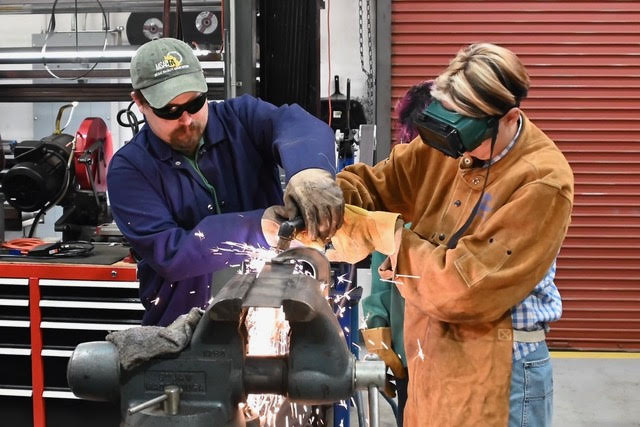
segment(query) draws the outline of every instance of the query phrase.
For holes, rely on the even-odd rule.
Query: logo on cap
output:
[[[153,77],[157,77],[170,72],[179,70],[189,68],[189,65],[183,63],[183,58],[181,54],[176,51],[169,51],[163,58],[163,60],[155,64],[156,71]]]

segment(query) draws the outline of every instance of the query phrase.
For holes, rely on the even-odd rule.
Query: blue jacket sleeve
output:
[[[152,183],[127,157],[115,155],[111,163],[108,177],[109,195],[114,218],[120,230],[143,259],[150,264],[155,271],[169,281],[175,281],[210,273],[227,267],[240,261],[241,257],[229,252],[215,250],[226,241],[240,242],[268,247],[262,233],[260,222],[264,209],[233,213],[205,216],[193,229],[185,229],[174,220],[164,196],[159,192],[157,183]]]
[[[266,155],[273,156],[274,161],[282,166],[285,171],[287,180],[301,170],[312,168],[319,168],[329,171],[335,176],[335,141],[332,129],[325,123],[313,116],[297,104],[285,105],[278,107],[248,95],[244,95],[226,102],[241,122],[245,124],[252,140],[259,145],[258,149]]]

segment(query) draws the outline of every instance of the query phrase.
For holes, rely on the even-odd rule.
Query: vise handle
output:
[[[128,408],[128,414],[130,415],[151,407],[158,405],[159,403],[163,403],[163,409],[166,415],[177,415],[179,411],[180,393],[180,387],[173,385],[169,385],[164,388],[164,394],[132,407]]]

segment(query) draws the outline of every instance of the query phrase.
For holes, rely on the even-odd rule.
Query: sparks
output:
[[[346,273],[345,274],[338,276],[337,280],[338,284],[347,283],[352,283],[352,281],[345,279]]]
[[[204,240],[205,236],[203,232],[199,230],[193,234],[201,240]]]
[[[420,276],[410,275],[396,274],[396,277],[403,277],[410,278],[419,279],[422,277]]]
[[[248,309],[245,320],[248,335],[247,348],[247,356],[259,356],[282,355],[288,353],[289,343],[288,337],[290,328],[282,308],[253,307]],[[258,395],[251,394],[247,399],[247,404],[265,420],[265,426],[275,427],[276,415],[284,402],[284,396],[270,394]]]
[[[149,302],[154,303],[152,304],[157,305],[159,303],[160,299],[160,297],[157,297]]]
[[[418,355],[424,362],[425,358],[423,351],[421,347],[420,341],[421,340],[417,339],[418,351]]]

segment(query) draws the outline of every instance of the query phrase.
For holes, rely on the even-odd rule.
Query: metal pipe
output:
[[[101,4],[106,12],[121,12],[125,13],[138,12],[156,12],[162,8],[163,0],[102,0]],[[50,0],[33,0],[24,2],[14,1],[2,2],[2,7],[0,10],[0,14],[50,14],[52,7]],[[79,0],[76,5],[73,1],[61,1],[56,7],[56,13],[72,13],[77,10],[86,13],[100,13],[101,9],[95,0]],[[183,0],[183,11],[191,11],[220,10],[221,0]]]
[[[137,49],[137,46],[115,46],[104,49],[98,46],[92,47],[51,47],[42,52],[42,48],[37,47],[11,48],[0,48],[0,64],[75,63],[107,63],[130,62]],[[195,49],[194,54],[198,57],[200,61],[220,61],[220,55],[213,51],[207,50]],[[216,67],[221,67],[223,62],[220,62]]]
[[[369,400],[369,427],[379,427],[379,392],[378,387],[374,385],[370,385],[368,388]]]

